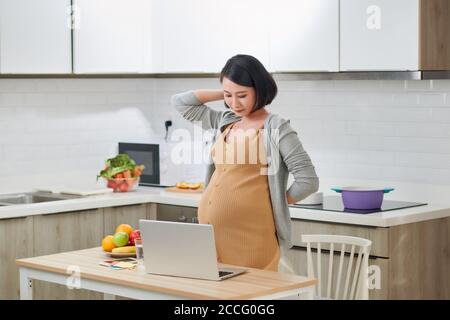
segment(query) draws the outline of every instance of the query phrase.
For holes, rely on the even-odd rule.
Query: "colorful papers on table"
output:
[[[121,258],[123,259],[106,260],[100,263],[101,266],[104,266],[114,270],[133,269],[137,266],[137,260],[132,258]]]

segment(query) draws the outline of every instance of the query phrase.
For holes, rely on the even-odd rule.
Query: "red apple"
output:
[[[130,234],[129,239],[129,245],[135,245],[135,239],[140,239],[141,237],[140,230],[136,229],[137,230],[133,230]]]

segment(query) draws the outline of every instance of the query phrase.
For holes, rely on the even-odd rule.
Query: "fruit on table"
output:
[[[112,253],[136,253],[136,247],[134,246],[123,246],[121,247],[120,247],[112,249]]]
[[[113,242],[113,236],[111,235],[107,235],[102,241],[102,247],[104,251],[110,252],[115,248],[116,248],[115,244]]]
[[[131,225],[127,224],[121,224],[116,228],[115,233],[122,232],[126,232],[130,237],[130,235],[133,231],[133,227]]]
[[[125,246],[127,245],[129,241],[129,237],[127,233],[122,231],[114,234],[112,241],[116,247],[120,247]]]
[[[135,239],[140,239],[141,237],[140,230],[136,230],[138,229],[134,230],[130,233],[129,238],[129,245],[130,245],[134,246],[135,244]]]
[[[135,247],[135,239],[141,238],[140,230],[135,229],[129,224],[122,223],[117,226],[114,235],[108,235],[103,238],[102,243],[102,249],[107,252],[113,252],[113,249],[126,247],[130,246]],[[135,249],[122,249],[124,250],[133,250]]]

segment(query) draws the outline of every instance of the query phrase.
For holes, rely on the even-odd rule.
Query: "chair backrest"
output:
[[[307,244],[307,267],[308,277],[313,277],[318,279],[318,284],[315,288],[315,296],[322,298],[341,299],[345,300],[350,299],[368,299],[368,260],[372,242],[367,239],[356,237],[337,235],[302,235],[302,241]],[[329,254],[328,263],[328,271],[324,265],[324,271],[327,271],[327,277],[324,278],[321,264],[323,247],[327,247],[326,254]],[[333,261],[335,257],[334,251],[339,252],[337,247],[335,250],[335,244],[340,246],[340,255],[337,275],[333,278]],[[314,272],[312,249],[312,245],[317,248],[316,272]],[[346,270],[343,274],[344,260],[348,260]],[[357,249],[357,259],[354,265],[355,253]],[[332,291],[333,280],[335,280],[334,290]],[[351,248],[349,257],[348,252],[347,248]],[[322,292],[322,288],[326,288],[326,292]]]

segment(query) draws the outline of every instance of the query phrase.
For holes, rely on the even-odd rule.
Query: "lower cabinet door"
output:
[[[177,206],[173,205],[157,204],[157,212],[156,216],[157,220],[163,221],[186,222],[190,223],[194,223],[198,222],[197,215],[197,208],[193,207]]]
[[[33,257],[33,217],[22,217],[24,218],[4,219],[0,219],[0,300],[19,299],[20,295],[19,272],[15,260],[21,258]]]
[[[368,282],[369,290],[369,299],[388,299],[388,263],[389,259],[373,257],[369,257],[369,262]],[[300,247],[295,247],[283,253],[280,265],[280,272],[294,273],[303,276],[307,276],[307,257],[306,248]],[[329,253],[321,251],[321,275],[322,279],[320,296],[325,298],[327,294],[329,258]],[[335,251],[333,256],[331,295],[333,297],[336,289],[337,283],[336,279],[339,269],[340,252]],[[344,257],[341,282],[338,299],[342,299],[343,292],[345,284],[346,269],[349,261],[349,254]],[[317,256],[313,249],[312,253],[314,269],[317,273]],[[351,288],[351,277],[350,282],[348,290]],[[356,263],[356,258],[353,263],[353,267]]]
[[[94,209],[91,210],[34,216],[34,256],[38,256],[101,246],[103,231],[103,209]],[[79,289],[70,289],[65,286],[34,280],[34,299],[103,299],[103,295],[99,293],[91,291]]]
[[[131,225],[135,229],[139,229],[139,219],[149,219],[147,211],[150,204],[138,204],[136,205],[132,205],[113,207],[104,208],[104,236],[109,235],[114,235],[116,229],[118,225],[123,224],[127,224]]]

